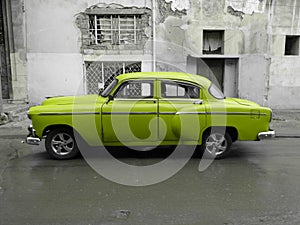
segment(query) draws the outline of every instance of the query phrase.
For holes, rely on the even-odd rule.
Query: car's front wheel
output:
[[[208,154],[208,155],[217,159],[223,158],[227,156],[229,154],[231,145],[232,143],[232,139],[230,135],[226,132],[218,131],[211,131],[213,132],[208,132],[204,134],[203,138],[202,149],[204,152],[204,154]]]
[[[67,128],[56,128],[49,132],[46,138],[45,142],[45,146],[48,153],[52,158],[59,159],[70,159],[75,157],[78,155],[79,151],[78,147],[75,140],[74,135],[72,130]]]

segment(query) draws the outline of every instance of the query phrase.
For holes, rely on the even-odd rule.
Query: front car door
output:
[[[144,143],[158,140],[158,124],[157,120],[158,114],[158,101],[156,96],[155,81],[150,79],[142,80],[138,79],[136,80],[132,80],[124,81],[117,89],[113,95],[113,99],[106,104],[103,105],[102,110],[102,131],[104,143],[109,143],[120,142],[127,145],[131,143]]]

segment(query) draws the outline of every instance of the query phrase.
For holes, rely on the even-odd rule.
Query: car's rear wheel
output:
[[[229,154],[231,145],[232,143],[232,139],[230,135],[226,132],[218,131],[212,131],[204,134],[203,138],[203,142],[201,147],[204,152],[204,154],[208,154],[208,155],[217,159],[223,158],[227,156]]]
[[[49,133],[46,138],[45,142],[45,146],[47,151],[50,156],[51,157],[57,159],[70,159],[75,157],[78,155],[79,151],[74,135],[72,130],[67,128],[56,128],[49,132]]]

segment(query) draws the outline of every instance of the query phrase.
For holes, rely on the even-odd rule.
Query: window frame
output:
[[[224,55],[225,43],[225,30],[223,29],[203,29],[202,40],[202,54],[205,55]],[[207,33],[218,33],[220,34],[221,42],[222,42],[221,45],[220,50],[218,50],[219,48],[215,50],[205,50],[206,36]]]
[[[142,25],[142,14],[88,14],[89,23],[88,27],[90,39],[90,44],[98,46],[109,44],[112,45],[137,45],[141,36],[140,34],[143,30]],[[130,29],[126,23],[127,27],[122,26],[122,21],[128,22],[128,18],[132,19],[133,21],[133,28]],[[128,43],[126,43],[126,39],[124,37],[133,35],[133,39],[129,39]],[[108,24],[100,24],[104,20],[110,20]],[[102,28],[109,26],[111,28]],[[109,35],[109,39],[105,38]]]
[[[166,80],[160,80],[159,84],[158,84],[160,88],[160,92],[159,95],[161,99],[172,99],[189,100],[202,99],[202,90],[201,92],[202,87],[200,85],[189,82],[177,80],[170,80],[164,79]],[[183,96],[163,96],[162,91],[162,87],[163,83],[168,83],[172,84],[176,83],[177,84],[182,84],[187,86],[191,86],[199,89],[198,96],[199,97],[194,98]]]
[[[151,99],[155,98],[155,80],[151,79],[133,79],[129,80],[126,80],[121,83],[120,84],[117,88],[113,94],[113,98],[117,100],[134,100],[147,99]],[[120,91],[125,84],[125,86],[129,83],[133,82],[132,83],[138,82],[141,83],[145,82],[146,83],[150,83],[151,88],[150,93],[152,95],[148,96],[144,96],[146,97],[141,96],[135,97],[128,97],[124,98],[120,97],[117,96]]]

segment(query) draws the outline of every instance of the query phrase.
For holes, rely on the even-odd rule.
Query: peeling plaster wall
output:
[[[12,29],[13,37],[11,47],[14,46],[10,50],[10,57],[12,81],[12,100],[26,100],[26,102],[28,98],[27,91],[27,66],[26,51],[25,28],[24,24],[26,23],[24,14],[22,1],[18,0],[11,0],[11,5]]]
[[[263,55],[256,55],[252,54],[254,55],[249,55],[241,56],[240,61],[240,65],[239,88],[239,97],[246,99],[250,99],[262,105],[265,105],[265,82],[266,76],[267,62]]]
[[[79,13],[84,11],[91,6],[99,3],[99,0],[84,0],[80,1],[68,0],[46,0],[42,1],[34,0],[26,0],[27,32],[27,49],[28,67],[27,71],[28,77],[28,90],[29,98],[31,103],[39,103],[44,100],[46,96],[69,95],[80,94],[84,94],[83,75],[84,73],[83,56],[81,52],[81,36],[80,31],[76,25],[75,20]],[[151,1],[129,0],[119,0],[117,3],[129,7],[146,7],[151,8]],[[116,3],[117,1],[105,0],[106,4]]]
[[[180,11],[184,10],[188,10],[190,6],[189,1],[190,0],[166,0],[167,3],[170,3],[171,1],[171,7],[173,11],[179,10]]]
[[[144,60],[142,70],[151,70],[152,53],[155,53],[156,65],[156,70],[189,71],[196,72],[197,60],[193,60],[190,56],[197,58],[203,57],[202,51],[203,43],[203,30],[224,30],[224,58],[228,57],[239,58],[239,77],[238,90],[239,96],[275,108],[299,108],[299,103],[293,100],[300,94],[299,84],[299,68],[294,66],[299,64],[299,56],[284,56],[285,35],[300,35],[300,24],[299,13],[300,1],[296,0],[279,1],[275,0],[155,0],[155,48],[153,49],[151,32],[143,50],[139,54],[128,51],[124,56],[101,51],[87,52],[82,52],[82,39],[80,31],[75,22],[77,16],[91,6],[99,4],[99,0],[82,0],[78,1],[70,0],[47,0],[43,1],[27,0],[26,5],[27,24],[28,72],[29,97],[32,102],[39,102],[46,96],[66,94],[83,93],[83,86],[81,82],[84,72],[83,60],[104,60],[129,58],[133,54],[139,59]],[[111,0],[103,0],[100,4],[119,4],[125,7],[144,7],[152,9],[152,1],[128,0],[115,1]]]
[[[274,1],[271,10],[273,15],[270,19],[270,31],[272,35],[270,48],[271,54],[271,61],[269,71],[269,82],[268,99],[269,105],[275,108],[292,109],[300,109],[300,100],[299,102],[300,94],[300,56],[284,56],[285,46],[285,35],[300,35],[300,1],[296,0],[288,0],[286,1]]]
[[[235,7],[235,10],[245,10],[237,5],[233,5],[236,1],[223,0],[219,1],[203,0],[192,0],[183,9],[187,9],[186,15],[174,15],[171,7],[170,12],[165,12],[163,15],[158,14],[158,18],[165,17],[164,21],[160,21],[157,25],[157,39],[168,44],[160,45],[157,49],[158,60],[167,61],[168,66],[165,66],[165,70],[170,69],[170,64],[174,70],[181,70],[195,73],[198,69],[196,60],[193,67],[191,64],[191,59],[189,55],[199,58],[203,57],[202,50],[203,42],[203,29],[214,30],[224,30],[224,37],[225,45],[223,58],[235,56],[240,58],[240,72],[241,76],[238,80],[246,80],[239,83],[238,92],[241,97],[264,104],[265,102],[265,84],[264,77],[266,73],[266,65],[265,54],[267,50],[267,14],[264,13],[265,9],[261,1],[255,1],[256,7],[252,3],[252,8],[245,11],[242,18],[238,15],[233,15],[227,12],[227,6]],[[158,70],[164,70],[160,63]],[[256,92],[253,92],[253,87],[257,88]],[[203,62],[201,66],[208,67]],[[206,72],[209,68],[200,70]],[[158,0],[163,2],[166,0]],[[169,17],[165,14],[169,13]]]
[[[239,81],[238,90],[239,96],[274,108],[299,108],[299,103],[294,100],[300,98],[299,79],[299,67],[295,66],[299,64],[300,56],[284,56],[285,40],[285,35],[300,35],[300,22],[299,15],[300,1],[296,0],[281,1],[273,0],[243,0],[239,1],[233,0],[192,0],[188,3],[184,1],[158,0],[158,5],[167,3],[171,5],[168,11],[158,10],[156,23],[157,38],[161,43],[166,42],[167,44],[161,44],[157,50],[158,60],[167,61],[168,66],[163,67],[160,62],[159,70],[166,70],[170,69],[170,63],[174,70],[181,70],[191,72],[197,71],[196,67],[196,61],[189,58],[189,55],[199,58],[203,57],[202,51],[203,41],[202,43],[203,29],[210,30],[224,30],[224,57],[239,56]],[[175,9],[178,13],[174,14]],[[286,78],[286,82],[282,81]]]
[[[264,13],[265,11],[265,2],[262,0],[242,0],[238,1],[234,0],[226,0],[225,3],[225,8],[228,12],[228,8],[232,9],[233,11],[238,13],[239,12],[243,15],[247,14],[251,15],[254,13]]]
[[[295,108],[300,109],[300,103],[299,99],[300,95],[300,80],[299,76],[300,66],[299,61],[300,63],[299,57],[296,61],[294,57],[286,57],[284,60],[284,65],[282,65],[283,61],[281,58],[273,58],[271,62],[270,75],[269,103],[271,105],[275,108],[283,108],[287,109],[291,108],[291,104]]]

